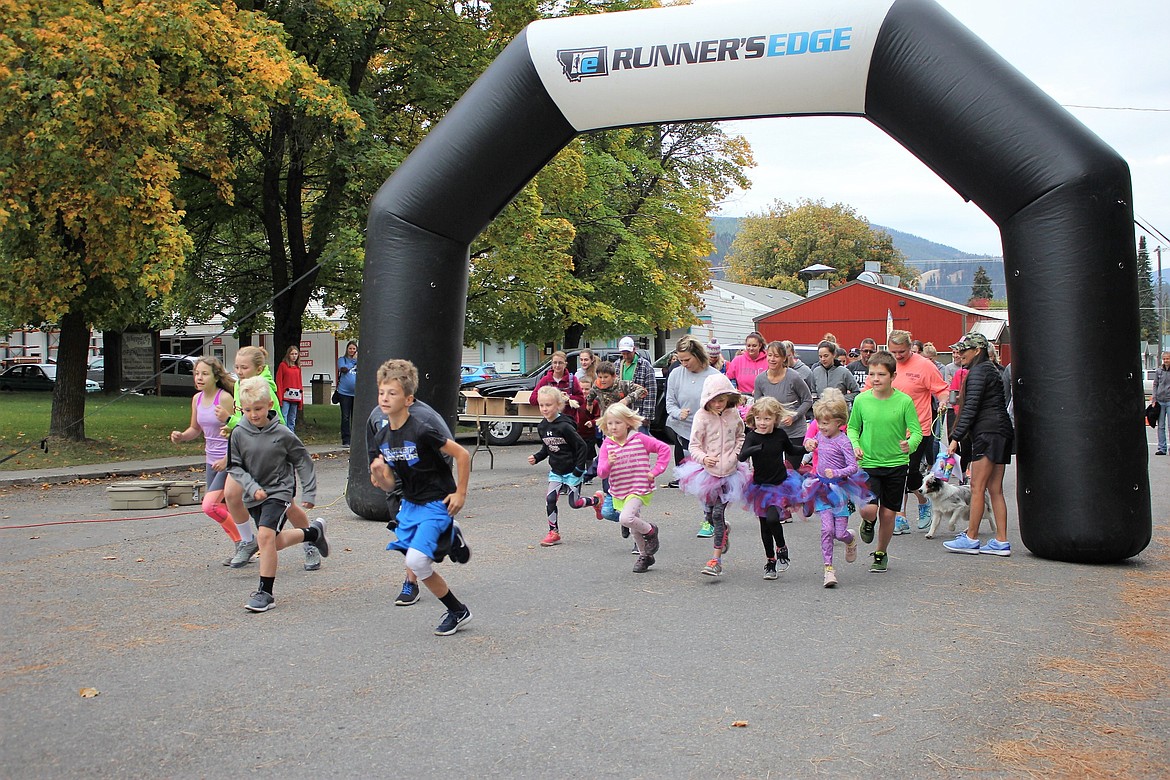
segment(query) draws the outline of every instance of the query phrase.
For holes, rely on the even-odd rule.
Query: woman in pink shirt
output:
[[[767,370],[768,366],[767,357],[763,350],[765,343],[763,336],[757,332],[752,332],[745,339],[745,353],[735,357],[729,364],[725,373],[741,394],[751,396],[754,390],[754,385],[756,377]]]

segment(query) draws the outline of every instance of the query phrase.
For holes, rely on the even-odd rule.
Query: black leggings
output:
[[[568,486],[563,483],[555,481],[549,481],[546,496],[546,508],[549,527],[554,530],[558,529],[558,518],[557,505],[559,495],[562,489],[567,489],[568,495],[568,502],[571,508],[579,509],[585,506],[595,506],[599,501],[594,495],[587,498],[580,497],[579,486]]]
[[[716,552],[721,550],[726,528],[725,512],[727,504],[717,503],[704,506],[704,521],[711,524],[714,528],[714,532],[712,538]]]
[[[761,537],[767,559],[776,559],[776,551],[786,549],[786,544],[778,507],[769,506],[765,517],[759,517]]]

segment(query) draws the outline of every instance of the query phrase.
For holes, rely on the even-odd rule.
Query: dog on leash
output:
[[[955,532],[957,528],[964,530],[970,514],[971,490],[969,485],[955,486],[929,472],[925,478],[922,489],[932,503],[930,528],[926,535],[928,539],[934,537],[940,525],[945,525],[950,532]],[[989,502],[985,502],[984,519],[989,521],[992,531],[995,532],[995,523]]]

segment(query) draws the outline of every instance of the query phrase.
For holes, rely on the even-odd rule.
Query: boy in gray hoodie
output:
[[[243,606],[254,613],[268,611],[275,606],[273,591],[279,550],[303,542],[315,545],[323,558],[329,556],[329,548],[325,536],[325,521],[320,518],[313,520],[306,529],[291,528],[282,530],[288,508],[296,494],[296,481],[299,476],[303,490],[303,507],[314,507],[316,488],[315,470],[308,451],[296,435],[275,418],[269,385],[263,377],[251,377],[241,381],[239,395],[243,418],[230,437],[230,475],[242,486],[245,506],[258,526],[257,538],[260,555],[260,586]]]

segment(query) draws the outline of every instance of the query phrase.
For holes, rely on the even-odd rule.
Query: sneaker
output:
[[[895,518],[895,526],[893,532],[894,535],[910,534],[910,527],[908,522],[904,515],[898,513]]]
[[[631,554],[636,555],[637,555],[641,554],[636,542],[632,544]]]
[[[557,545],[561,543],[561,538],[559,534],[556,530],[550,530],[544,539],[539,544],[544,547],[549,547]]]
[[[639,555],[633,567],[633,573],[645,573],[655,561],[654,556],[644,555]]]
[[[310,526],[318,529],[318,537],[316,541],[312,543],[320,553],[323,558],[329,556],[330,552],[325,533],[326,527],[326,522],[324,518],[319,517],[310,522]]]
[[[781,510],[780,514],[779,519],[781,523],[792,523],[792,511],[786,507]]]
[[[463,625],[471,619],[472,614],[469,608],[465,604],[461,612],[457,614],[449,610],[446,614],[444,618],[434,631],[434,635],[439,636],[446,636],[455,634]]]
[[[887,571],[888,563],[888,557],[887,553],[879,551],[875,551],[872,555],[874,559],[869,570],[872,573],[884,573]]]
[[[304,566],[304,571],[315,571],[320,569],[322,561],[322,557],[315,545],[308,543],[304,543],[303,546],[305,555]]]
[[[847,563],[851,563],[855,561],[857,556],[857,545],[859,534],[857,530],[850,529],[852,536],[852,541],[846,544],[845,549],[845,559]]]
[[[629,527],[625,526],[621,526],[621,535],[624,540],[630,538],[630,531]]]
[[[869,544],[873,542],[874,536],[875,525],[872,521],[867,521],[863,519],[860,526],[859,534],[862,542]]]
[[[595,503],[593,507],[595,512],[596,517],[599,521],[603,519],[603,503],[606,495],[601,491],[594,492]]]
[[[697,538],[709,538],[713,537],[714,533],[713,525],[709,522],[704,521],[696,535]]]
[[[271,594],[258,589],[250,597],[243,607],[248,610],[254,612],[264,612],[274,608],[275,604],[274,598]]]
[[[1011,547],[1010,542],[1001,542],[993,538],[979,548],[979,553],[1008,557],[1011,553]]]
[[[718,576],[722,574],[722,568],[720,560],[712,558],[714,559],[709,560],[702,570],[702,574],[710,576]]]
[[[659,528],[655,525],[651,523],[651,532],[644,535],[646,546],[646,555],[652,558],[658,552],[660,545]]]
[[[258,543],[254,537],[251,542],[245,542],[241,541],[236,553],[229,564],[231,568],[240,568],[248,564],[252,558],[258,551]]]
[[[925,530],[929,528],[931,523],[931,518],[932,504],[929,500],[919,505],[918,510],[918,530]]]
[[[777,567],[777,563],[776,559],[768,559],[765,564],[764,567],[763,579],[768,580],[773,580],[778,579]]]
[[[233,555],[223,561],[223,565],[229,567],[232,565],[232,561],[234,560],[236,555],[239,553],[241,545],[245,543],[241,540],[233,543],[234,547]]]
[[[417,603],[421,597],[421,592],[419,586],[415,583],[408,581],[404,581],[401,591],[394,603],[396,606],[408,606]]]
[[[973,554],[980,554],[980,542],[969,538],[965,532],[960,532],[954,539],[943,543],[944,548],[951,552]]]
[[[1162,450],[1157,450],[1154,455],[1160,456],[1164,456],[1166,455],[1166,451]]]
[[[678,480],[671,480],[663,487],[671,489],[679,489],[679,484]]]
[[[824,568],[824,575],[823,586],[826,588],[834,588],[838,583],[838,582],[834,569],[831,565],[826,565]]]
[[[725,521],[725,528],[723,534],[721,549],[721,554],[725,554],[729,550],[730,542],[730,524]]]
[[[777,551],[777,572],[783,572],[787,570],[790,564],[789,553],[787,546],[782,546]]]
[[[457,521],[453,520],[452,523],[450,551],[447,553],[452,562],[461,564],[465,564],[469,562],[471,555],[471,550],[463,534],[460,526]]]

